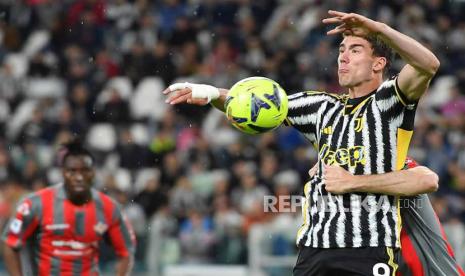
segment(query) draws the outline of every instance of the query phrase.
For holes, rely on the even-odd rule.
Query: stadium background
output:
[[[241,265],[263,270],[270,275],[288,275],[296,250],[293,241],[300,219],[300,213],[263,213],[263,195],[300,195],[309,168],[315,163],[315,152],[293,129],[284,128],[256,137],[243,135],[230,127],[222,114],[209,107],[173,106],[165,105],[161,90],[174,81],[202,82],[226,88],[242,78],[255,75],[267,76],[279,82],[289,94],[305,89],[339,91],[336,76],[337,38],[325,36],[326,28],[320,22],[329,8],[357,12],[386,23],[426,44],[441,59],[441,68],[419,106],[414,137],[409,154],[440,175],[440,189],[430,197],[461,264],[465,266],[465,19],[465,1],[365,1],[207,0],[168,0],[160,1],[138,0],[0,0],[0,225],[4,225],[18,198],[26,192],[44,187],[61,180],[54,153],[60,143],[75,135],[81,136],[95,153],[98,167],[97,187],[114,196],[124,207],[124,211],[133,224],[138,238],[136,273],[154,275],[170,265]],[[105,248],[101,263],[107,272],[111,269],[111,249]],[[398,71],[402,64],[396,61],[393,70]]]

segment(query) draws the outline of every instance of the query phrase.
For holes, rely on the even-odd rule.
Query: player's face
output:
[[[363,38],[354,36],[346,36],[341,43],[339,47],[338,66],[338,73],[339,83],[342,87],[351,88],[359,85],[365,82],[371,81],[374,77],[374,65],[375,59],[372,48],[369,42]]]
[[[77,156],[68,156],[65,161],[63,169],[63,175],[66,189],[70,196],[79,196],[84,194],[88,194],[92,185],[94,174],[94,170],[92,167],[92,162],[91,158],[85,155],[81,155]]]

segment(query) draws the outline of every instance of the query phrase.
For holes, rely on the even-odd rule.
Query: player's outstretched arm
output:
[[[228,89],[217,88],[211,85],[187,83],[176,83],[171,85],[163,91],[164,94],[169,96],[168,97],[165,102],[173,105],[183,103],[199,105],[206,105],[210,103],[216,108],[223,112],[224,112],[224,103],[226,99],[228,93]]]
[[[330,18],[323,19],[323,23],[330,24],[338,24],[336,27],[328,32],[329,35],[342,33],[362,36],[371,34],[375,34],[398,53],[407,64],[403,68],[398,76],[398,84],[401,91],[408,99],[414,101],[419,99],[425,92],[432,78],[435,74],[440,66],[440,62],[436,56],[428,49],[412,38],[398,31],[383,23],[375,21],[361,15],[354,13],[347,13],[329,10]]]
[[[335,166],[324,165],[324,171],[323,176],[325,180],[326,190],[333,193],[340,194],[351,192],[360,192],[375,193],[399,196],[411,196],[426,193],[435,192],[438,188],[438,178],[437,174],[428,168],[423,166],[381,174],[365,175],[353,175],[341,167]]]
[[[21,268],[19,252],[8,245],[4,243],[3,246],[3,254],[6,267],[9,274],[9,275],[16,276],[20,276],[22,275]]]

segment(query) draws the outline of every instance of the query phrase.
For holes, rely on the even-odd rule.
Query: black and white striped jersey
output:
[[[399,247],[399,241],[401,222],[398,205],[399,197],[366,193],[352,193],[337,195],[327,192],[322,174],[323,168],[321,161],[328,165],[337,164],[353,174],[381,174],[402,168],[413,131],[416,103],[409,102],[399,90],[396,77],[382,83],[378,89],[363,97],[351,99],[346,95],[339,96],[323,92],[312,91],[299,93],[289,96],[289,107],[287,123],[294,127],[309,139],[318,151],[319,172],[304,186],[305,202],[303,208],[303,223],[297,234],[297,244],[301,246],[309,246],[318,248],[369,247],[385,246],[392,247]]]

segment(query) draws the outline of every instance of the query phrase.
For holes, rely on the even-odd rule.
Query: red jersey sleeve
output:
[[[9,246],[13,248],[18,249],[22,247],[26,241],[37,228],[39,223],[39,219],[37,215],[37,210],[38,206],[34,206],[33,202],[38,200],[37,196],[33,195],[25,198],[19,202],[16,209],[16,213],[10,219],[2,234],[2,240]]]
[[[115,203],[113,211],[113,222],[110,226],[108,230],[108,235],[113,248],[114,248],[117,255],[121,257],[126,257],[132,255],[134,255],[135,251],[136,241],[134,232],[130,224],[123,214],[119,205]]]

